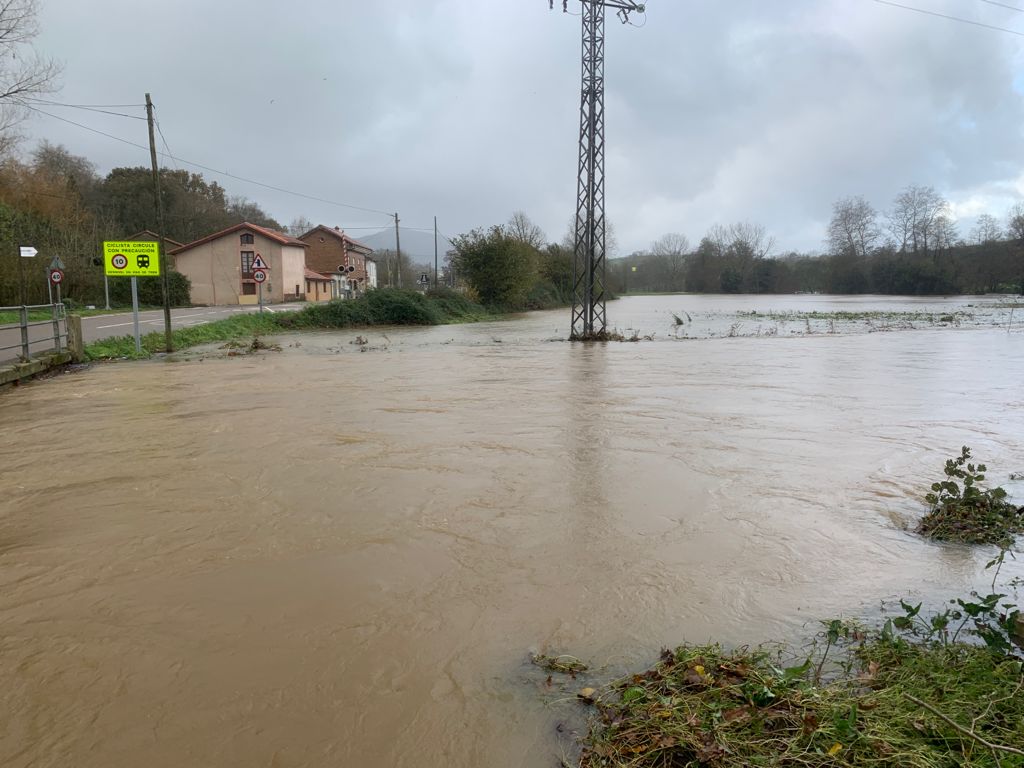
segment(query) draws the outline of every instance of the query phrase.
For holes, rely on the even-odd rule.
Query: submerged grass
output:
[[[811,659],[796,667],[783,667],[778,652],[762,650],[725,651],[718,646],[685,646],[663,653],[661,662],[646,672],[613,683],[595,696],[596,714],[579,760],[581,768],[663,768],[689,766],[736,768],[751,766],[875,766],[921,768],[944,766],[1024,766],[1024,676],[1020,659],[973,645],[917,645],[879,634],[850,648],[844,670],[827,682],[818,681]]]

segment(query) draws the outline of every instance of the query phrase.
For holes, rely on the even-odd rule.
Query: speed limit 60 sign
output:
[[[105,275],[110,276],[141,277],[160,275],[159,258],[159,243],[150,241],[104,241],[104,259]]]

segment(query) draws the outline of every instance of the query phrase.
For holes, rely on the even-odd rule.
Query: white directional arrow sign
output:
[[[38,250],[32,246],[19,246],[19,252],[21,257],[30,258],[35,256],[38,254]]]

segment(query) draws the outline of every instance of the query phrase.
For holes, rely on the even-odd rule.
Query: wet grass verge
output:
[[[473,302],[458,292],[442,289],[420,293],[416,291],[397,289],[377,289],[352,300],[331,301],[325,304],[310,305],[297,312],[276,318],[281,327],[295,329],[321,329],[405,325],[435,325],[472,322],[499,318],[500,314]]]
[[[204,324],[174,330],[172,334],[174,349],[180,350],[204,344],[228,341],[282,331],[278,321],[281,316],[253,313],[240,315]],[[141,337],[142,353],[136,353],[133,336],[120,336],[94,342],[85,346],[85,355],[88,360],[143,359],[165,350],[165,336],[163,330],[146,334]]]
[[[405,325],[433,325],[474,322],[499,318],[499,314],[474,303],[459,293],[447,290],[433,291],[423,294],[415,291],[395,289],[378,289],[355,299],[308,305],[296,311],[261,315],[254,312],[172,331],[175,351],[203,344],[228,341],[287,331]],[[143,353],[136,353],[133,336],[121,336],[94,342],[86,346],[85,353],[88,360],[144,359],[164,350],[164,332],[147,333],[142,339]]]
[[[747,766],[874,766],[922,768],[941,766],[1024,766],[1024,675],[1020,658],[985,646],[905,639],[890,627],[874,636],[850,630],[853,643],[834,659],[827,681],[819,675],[822,656],[806,658],[802,663],[786,666],[779,651],[741,649],[727,652],[717,646],[684,646],[663,653],[661,661],[644,673],[625,678],[591,694],[596,712],[577,764],[583,768],[667,768],[671,766],[713,766],[719,768],[743,768]]]

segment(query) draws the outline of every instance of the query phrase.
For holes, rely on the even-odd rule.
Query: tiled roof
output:
[[[371,247],[354,239],[338,228],[333,228],[323,225],[318,225],[308,232],[302,235],[299,239],[305,239],[318,232],[329,234],[341,240],[351,246],[362,248],[370,252],[374,251]]]
[[[303,247],[309,246],[300,240],[280,232],[247,222],[243,222],[216,233],[212,234],[171,251],[172,254],[178,254],[228,235],[248,229],[282,245],[289,245]]]
[[[330,282],[331,278],[306,268],[305,271],[305,279],[323,281]]]
[[[126,239],[130,241],[142,240],[159,241],[160,239],[160,235],[150,230],[146,229],[136,233]],[[168,237],[164,239],[168,246],[172,248],[182,247],[183,243]]]

